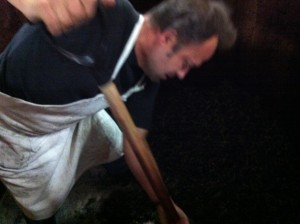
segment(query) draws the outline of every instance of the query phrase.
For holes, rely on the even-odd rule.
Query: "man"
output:
[[[183,79],[192,67],[197,67],[211,58],[217,48],[230,48],[236,39],[236,32],[229,18],[229,13],[225,5],[217,1],[195,0],[168,0],[158,5],[143,16],[139,15],[127,0],[117,0],[114,7],[107,8],[99,6],[94,17],[75,28],[58,36],[50,36],[48,29],[53,35],[60,31],[52,31],[41,24],[27,24],[23,26],[2,54],[0,60],[0,99],[2,103],[0,107],[0,178],[12,194],[27,218],[27,223],[55,223],[53,216],[68,194],[76,180],[88,168],[115,160],[124,154],[128,166],[154,203],[160,203],[130,145],[117,126],[104,109],[108,106],[99,89],[109,81],[113,80],[121,93],[142,137],[146,137],[151,121],[151,115],[160,80],[176,77]],[[188,219],[182,210],[175,205],[180,217],[178,224],[188,223]]]

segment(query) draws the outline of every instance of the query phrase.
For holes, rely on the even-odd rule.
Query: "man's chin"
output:
[[[147,75],[149,79],[153,82],[160,82],[161,78],[157,75]]]

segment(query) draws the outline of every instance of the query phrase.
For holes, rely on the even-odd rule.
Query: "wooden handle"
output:
[[[159,219],[161,224],[164,224],[173,223],[170,221],[169,220],[166,213],[165,212],[165,211],[161,205],[157,205],[157,211]]]
[[[109,81],[107,84],[101,86],[100,88],[102,92],[105,96],[107,100],[113,115],[130,144],[146,175],[161,204],[162,207],[166,214],[169,224],[174,224],[180,218],[175,208],[167,191],[163,181],[158,167],[151,153],[148,145],[145,139],[140,136],[134,123],[114,83]],[[167,224],[165,221],[161,220],[161,224]]]

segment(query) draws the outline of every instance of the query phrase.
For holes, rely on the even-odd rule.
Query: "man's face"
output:
[[[162,44],[158,44],[154,47],[148,52],[144,66],[144,71],[152,81],[167,80],[165,79],[176,77],[180,79],[184,79],[189,70],[194,67],[198,67],[202,65],[205,61],[209,60],[213,55],[217,47],[218,41],[218,37],[212,37],[201,43],[197,44],[191,44],[183,46],[178,50],[174,52],[174,47],[177,41],[167,40]]]

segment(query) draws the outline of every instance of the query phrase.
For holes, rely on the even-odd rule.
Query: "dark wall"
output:
[[[246,87],[251,85],[250,89],[257,91],[261,94],[265,107],[269,112],[270,116],[277,117],[288,135],[293,137],[296,141],[298,133],[297,128],[299,124],[299,101],[300,97],[299,92],[300,82],[298,74],[299,70],[299,33],[300,19],[299,15],[300,5],[300,1],[294,0],[284,1],[286,0],[228,0],[234,9],[234,19],[239,31],[239,36],[237,44],[233,51],[234,59],[233,67],[236,67],[234,78]]]
[[[300,82],[298,74],[299,70],[299,31],[300,19],[299,15],[300,5],[300,1],[294,0],[242,0],[244,1],[232,0],[232,4],[235,9],[234,18],[239,29],[239,37],[235,53],[235,62],[238,63],[236,79],[246,86],[250,84],[250,88],[260,93],[262,97],[263,103],[270,116],[274,117],[280,121],[282,127],[287,135],[290,136],[292,141],[297,142],[299,135],[297,129],[299,123],[299,92]]]
[[[20,26],[25,20],[26,19],[5,0],[1,0],[0,3],[0,52],[2,51],[8,42],[13,36],[14,34]]]

